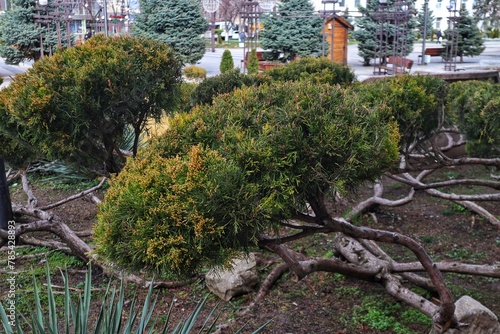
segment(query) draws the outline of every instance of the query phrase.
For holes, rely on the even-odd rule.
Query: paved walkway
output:
[[[464,57],[464,63],[457,63],[456,70],[482,69],[493,68],[500,68],[500,40],[489,40],[485,42],[486,49],[480,56],[472,57]],[[413,51],[406,57],[414,61],[411,73],[423,72],[440,73],[450,73],[450,71],[445,71],[444,67],[444,63],[440,57],[431,57],[431,63],[424,65],[418,65],[418,56],[422,54],[422,47],[421,43],[415,43]],[[361,81],[369,77],[378,76],[373,73],[374,68],[371,66],[363,66],[363,62],[362,58],[358,56],[358,45],[348,45],[348,66],[352,68],[358,79]],[[220,62],[224,49],[222,48],[212,52],[208,48],[204,57],[197,65],[206,69],[208,76],[213,76],[219,74],[219,68]],[[235,67],[240,68],[243,57],[243,49],[230,49],[235,63]],[[427,42],[425,47],[439,47],[439,44],[432,42]]]
[[[464,57],[464,62],[462,63],[457,62],[456,67],[458,71],[462,71],[484,69],[489,69],[493,68],[500,69],[500,40],[495,41],[486,41],[485,44],[486,48],[480,56],[472,57]],[[423,65],[418,64],[418,59],[419,55],[422,55],[422,44],[419,43],[414,44],[414,50],[406,57],[414,61],[411,73],[425,72],[429,73],[450,73],[450,71],[445,71],[444,66],[445,64],[440,57],[431,57],[431,62]],[[368,77],[379,76],[373,74],[373,66],[362,66],[362,58],[357,55],[358,51],[357,45],[350,45],[348,51],[348,66],[350,66],[356,74],[357,78],[361,81]],[[439,44],[432,42],[431,43],[427,42],[425,47],[439,47]]]

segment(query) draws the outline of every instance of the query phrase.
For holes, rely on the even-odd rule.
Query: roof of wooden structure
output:
[[[354,26],[351,24],[344,18],[340,16],[334,14],[327,18],[327,23],[332,20],[333,16],[334,17],[336,21],[340,23],[344,26],[349,29],[354,29]]]

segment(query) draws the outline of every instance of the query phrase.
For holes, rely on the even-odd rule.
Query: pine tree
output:
[[[223,73],[230,71],[234,69],[234,62],[230,50],[226,49],[223,53],[220,66],[220,72]]]
[[[309,0],[283,0],[277,7],[277,13],[270,14],[262,19],[264,29],[260,35],[260,44],[263,48],[272,50],[276,53],[283,52],[286,59],[292,59],[296,56],[320,56],[322,51],[322,20],[319,16],[314,16],[314,7]]]
[[[350,14],[349,9],[347,6],[346,9],[342,12],[341,17],[345,19],[345,20],[351,24],[353,23],[353,20]]]
[[[473,7],[474,13],[474,17],[476,21],[483,21],[483,26],[487,28],[500,28],[500,0],[475,0]]]
[[[353,37],[359,42],[358,47],[358,55],[363,58],[364,65],[369,67],[371,59],[376,59],[379,55],[380,44],[379,31],[380,23],[373,18],[373,13],[375,13],[379,4],[379,0],[369,0],[367,3],[367,7],[358,7],[363,16],[361,19],[357,20],[357,28],[353,33]],[[417,22],[415,18],[411,18],[408,22],[408,31],[401,37],[406,39],[406,51],[403,55],[405,56],[412,52],[415,38],[414,30],[417,26]],[[388,46],[387,52],[389,56],[393,52],[394,28],[394,24],[389,24],[389,27],[385,27],[388,32],[387,40]],[[389,0],[387,6],[392,6],[392,1]],[[401,53],[402,49],[397,52]]]
[[[252,49],[249,56],[247,66],[247,74],[251,75],[253,74],[257,74],[259,69],[258,66],[258,60],[256,52],[256,49]]]
[[[174,49],[184,63],[194,63],[203,57],[205,50],[205,44],[202,36],[206,29],[208,23],[202,14],[200,2],[193,0],[140,0],[141,13],[135,19],[131,33],[134,35],[144,36],[148,38],[166,43]]]
[[[44,54],[48,55],[50,51],[56,52],[58,43],[56,25],[55,21],[50,24],[45,24],[42,28],[35,21],[34,15],[36,12],[33,1],[25,0],[15,0],[12,4],[12,8],[1,16],[0,25],[0,56],[6,59],[4,63],[16,65],[25,60],[37,60],[41,57],[40,52],[40,37],[42,32],[43,40]],[[67,47],[66,29],[61,29],[61,43],[63,48]],[[52,11],[51,5],[52,1],[50,1],[47,10]]]
[[[458,38],[458,45],[457,54],[460,58],[460,62],[463,62],[463,57],[467,56],[471,57],[480,55],[485,49],[484,42],[481,32],[477,26],[477,22],[469,13],[463,5],[460,10],[460,18],[457,22]]]
[[[433,30],[435,19],[434,14],[433,16],[433,11],[428,9],[427,14],[426,40],[427,39],[431,39],[431,41],[433,40],[433,36],[434,34]],[[418,30],[421,36],[423,36],[424,32],[425,19],[424,14],[425,16],[425,5],[422,5],[422,9],[418,13],[417,18],[418,26]]]

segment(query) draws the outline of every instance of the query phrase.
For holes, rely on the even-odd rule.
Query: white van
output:
[[[234,27],[229,23],[231,22],[226,22],[220,21],[222,22],[215,22],[215,30],[220,29],[222,29],[221,38],[226,41],[230,40],[228,39],[233,39],[237,40],[239,39],[238,26]],[[205,34],[205,38],[210,39],[211,35],[210,25],[208,30]]]

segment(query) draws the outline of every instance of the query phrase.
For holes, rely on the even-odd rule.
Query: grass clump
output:
[[[373,329],[382,331],[391,330],[397,334],[416,334],[408,326],[418,324],[430,327],[432,324],[432,320],[417,310],[411,308],[405,309],[403,307],[400,303],[389,302],[388,300],[378,298],[375,296],[371,296],[364,298],[362,305],[355,310],[353,320],[358,322]]]
[[[197,66],[191,65],[190,66],[186,66],[183,70],[184,76],[189,79],[205,79],[207,75],[207,71],[203,68]]]

